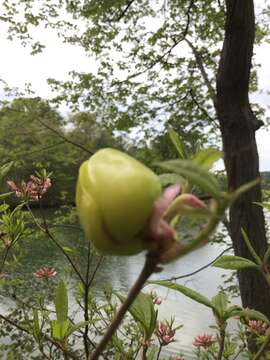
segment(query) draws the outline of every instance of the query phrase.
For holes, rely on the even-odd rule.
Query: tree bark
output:
[[[251,110],[248,96],[251,64],[255,32],[254,0],[226,0],[227,7],[225,28],[225,37],[222,50],[217,78],[217,112],[221,130],[229,188],[233,190],[250,181],[259,177],[259,161],[255,136],[255,132],[261,125]],[[246,231],[255,250],[261,256],[265,253],[267,246],[264,217],[262,208],[253,203],[261,201],[261,188],[259,184],[236,201],[230,208],[230,222],[233,245],[235,254],[253,260],[241,236],[241,227]],[[240,290],[243,306],[256,309],[262,312],[270,318],[270,291],[265,281],[260,273],[254,270],[241,270],[238,274]]]

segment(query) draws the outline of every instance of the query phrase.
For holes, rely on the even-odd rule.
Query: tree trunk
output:
[[[261,124],[256,118],[251,109],[248,95],[251,64],[255,32],[254,4],[252,0],[226,0],[227,11],[226,15],[225,36],[217,78],[217,112],[221,129],[225,159],[225,165],[228,177],[228,183],[231,190],[235,189],[243,184],[259,177],[259,164],[255,133]],[[253,246],[258,254],[262,256],[266,252],[267,244],[264,217],[262,208],[253,203],[261,201],[261,187],[258,185],[235,201],[230,210],[230,222],[233,245],[235,254],[253,260],[241,236],[241,227],[246,231]],[[239,271],[238,275],[242,302],[244,307],[254,308],[262,312],[270,318],[270,291],[260,272],[248,269]]]

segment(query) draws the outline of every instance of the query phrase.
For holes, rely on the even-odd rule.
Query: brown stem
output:
[[[161,353],[162,347],[162,345],[160,344],[157,356],[156,360],[160,360],[159,359]]]
[[[220,328],[220,337],[219,352],[217,358],[217,360],[222,360],[223,350],[224,352],[225,338],[225,334],[226,336],[225,330],[225,326],[223,323]]]
[[[147,360],[147,356],[148,346],[146,345],[143,346],[142,356],[142,360]]]
[[[133,302],[147,280],[157,269],[158,257],[147,254],[144,266],[137,280],[134,285],[131,289],[125,301],[121,306],[119,310],[104,336],[99,344],[93,353],[88,358],[88,360],[97,360],[109,342],[123,319],[123,318],[129,307]]]
[[[84,320],[87,321],[89,320],[88,308],[89,302],[89,283],[90,263],[90,241],[88,244],[87,269],[86,270],[86,280],[84,286]],[[89,325],[87,324],[84,329],[84,334],[83,336],[84,340],[84,344],[86,357],[87,359],[89,355],[88,338]]]

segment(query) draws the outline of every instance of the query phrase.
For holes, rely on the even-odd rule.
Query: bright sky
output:
[[[40,54],[33,56],[30,55],[29,48],[23,48],[18,41],[11,42],[6,39],[7,33],[7,25],[0,21],[0,41],[1,47],[0,70],[0,78],[6,81],[9,86],[23,89],[26,83],[31,83],[36,95],[45,98],[50,98],[52,94],[46,80],[48,78],[55,78],[59,80],[63,80],[67,78],[69,71],[76,70],[88,72],[89,71],[93,72],[97,67],[95,61],[86,56],[83,50],[78,47],[62,43],[53,31],[47,30],[39,34],[42,39],[47,45],[46,49]],[[259,87],[264,93],[257,93],[251,96],[252,101],[256,101],[266,107],[270,105],[270,100],[269,96],[266,92],[270,90],[270,69],[269,65],[270,49],[270,44],[265,44],[255,49],[256,62],[261,64],[259,71]],[[270,133],[264,128],[257,131],[257,139],[260,158],[260,167],[261,171],[270,170]],[[3,97],[3,91],[0,84],[0,98]],[[270,118],[270,110],[268,109],[267,114]]]

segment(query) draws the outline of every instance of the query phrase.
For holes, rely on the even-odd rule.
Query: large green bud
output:
[[[80,220],[82,226],[88,239],[93,242],[96,248],[102,252],[107,254],[130,255],[138,253],[144,249],[144,243],[142,237],[143,230],[151,214],[155,200],[161,195],[161,186],[158,178],[151,170],[141,163],[128,155],[115,149],[105,148],[97,152],[88,160],[83,163],[80,168],[76,194],[76,202]]]

